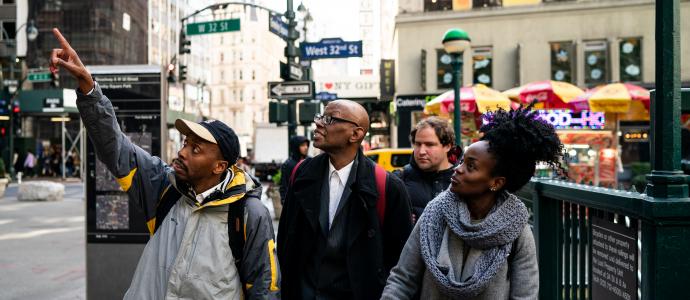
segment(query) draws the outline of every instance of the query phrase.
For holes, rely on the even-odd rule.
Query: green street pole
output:
[[[444,35],[442,42],[444,49],[452,58],[451,64],[453,72],[454,98],[454,126],[456,145],[462,147],[461,117],[460,94],[462,63],[462,56],[465,50],[470,47],[470,39],[468,34],[463,30],[458,28],[448,29]]]
[[[452,58],[453,79],[454,89],[454,122],[453,120],[455,135],[456,145],[462,147],[461,117],[460,94],[462,63],[462,54],[451,54]]]
[[[678,276],[690,268],[690,259],[687,255],[687,249],[690,249],[690,219],[688,219],[690,202],[688,195],[688,177],[680,169],[680,127],[681,94],[680,83],[680,0],[656,1],[656,13],[655,17],[656,31],[655,58],[656,62],[655,81],[656,88],[651,94],[650,127],[651,162],[652,172],[646,176],[648,182],[646,191],[648,207],[644,207],[660,217],[652,219],[642,219],[641,238],[643,242],[641,257],[641,266],[643,273],[641,285],[642,299],[689,299],[690,292],[687,288],[687,276]]]
[[[287,18],[288,32],[287,41],[285,49],[285,55],[287,60],[287,64],[289,65],[296,62],[296,59],[299,55],[294,42],[300,37],[296,29],[297,23],[295,20],[295,13],[293,9],[293,0],[287,0],[287,6],[285,14],[286,20]],[[288,100],[288,138],[289,141],[292,136],[295,136],[297,124],[296,119],[296,100]]]

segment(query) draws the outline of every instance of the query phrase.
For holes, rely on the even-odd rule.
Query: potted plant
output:
[[[4,195],[6,188],[9,184],[10,181],[7,175],[5,167],[4,160],[0,158],[0,197],[1,199]]]

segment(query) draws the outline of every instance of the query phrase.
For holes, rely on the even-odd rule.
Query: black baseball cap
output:
[[[196,123],[182,119],[177,119],[175,122],[176,129],[181,133],[186,136],[193,134],[208,142],[218,145],[221,151],[222,156],[231,165],[235,164],[240,154],[240,149],[239,140],[235,132],[228,126],[224,123],[218,120],[208,120]]]

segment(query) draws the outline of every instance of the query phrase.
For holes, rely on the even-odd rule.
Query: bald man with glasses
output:
[[[381,212],[377,205],[378,195],[374,163],[364,156],[360,146],[369,128],[369,117],[365,109],[358,103],[347,100],[339,100],[328,103],[322,115],[315,115],[316,128],[312,144],[325,152],[320,155],[303,161],[297,168],[288,189],[278,231],[278,253],[282,275],[282,294],[285,299],[379,299],[390,270],[396,264],[402,249],[412,228],[410,201],[402,182],[395,176],[385,173],[385,208]]]

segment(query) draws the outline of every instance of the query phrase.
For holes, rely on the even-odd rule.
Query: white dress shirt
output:
[[[343,192],[351,171],[354,161],[354,160],[339,170],[337,171],[329,159],[329,229],[331,226],[333,221],[339,205]]]

